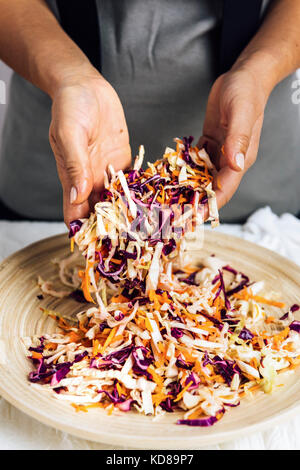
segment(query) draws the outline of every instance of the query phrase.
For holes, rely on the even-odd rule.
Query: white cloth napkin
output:
[[[119,447],[96,443],[74,437],[69,434],[61,432],[40,423],[21,412],[0,397],[0,449],[74,449],[78,450],[89,449],[124,449]],[[216,229],[222,232],[232,234],[267,247],[294,261],[300,265],[300,220],[289,214],[284,214],[279,217],[274,214],[268,206],[256,211],[244,225],[233,225],[225,224]],[[263,432],[259,432],[225,443],[209,447],[209,449],[254,450],[273,450],[284,449],[293,450],[300,449],[300,414],[286,422]],[[25,222],[18,222],[0,221],[0,261],[15,251],[29,244],[46,237],[67,231],[63,223]]]
[[[300,265],[300,220],[289,213],[285,213],[279,217],[273,213],[269,207],[265,207],[258,210],[248,218],[247,222],[243,225],[222,224],[216,229],[222,232],[232,234],[263,246],[276,252]]]

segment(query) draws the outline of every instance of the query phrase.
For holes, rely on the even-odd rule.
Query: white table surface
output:
[[[60,449],[74,449],[78,450],[89,449],[124,449],[119,447],[115,447],[80,439],[42,424],[28,416],[11,405],[0,396],[0,449]],[[255,212],[244,225],[222,225],[217,230],[235,235],[257,243],[275,251],[292,260],[300,265],[300,220],[289,214],[285,214],[278,218],[269,208],[265,207]],[[300,414],[264,432],[259,432],[225,443],[205,448],[210,449],[255,450],[300,449]],[[46,237],[66,232],[64,223],[25,222],[16,222],[0,221],[0,261],[15,251],[20,249],[29,244]]]

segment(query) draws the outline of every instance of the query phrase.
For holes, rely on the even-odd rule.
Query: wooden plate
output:
[[[133,412],[117,416],[108,416],[103,409],[91,409],[88,413],[76,412],[69,403],[60,401],[47,391],[35,390],[26,379],[31,367],[30,363],[24,354],[24,346],[19,338],[54,331],[55,325],[53,320],[44,316],[39,308],[41,306],[57,310],[64,314],[81,310],[83,306],[70,299],[60,300],[49,298],[40,301],[37,297],[39,290],[36,283],[38,274],[46,279],[53,275],[55,268],[51,260],[68,252],[69,246],[66,235],[59,235],[31,245],[6,259],[0,266],[0,394],[11,403],[24,412],[46,424],[83,438],[114,445],[141,448],[191,449],[227,440],[268,427],[295,413],[300,411],[300,368],[293,374],[282,374],[279,381],[285,385],[278,387],[272,395],[261,394],[253,400],[244,400],[240,406],[227,412],[223,419],[211,428],[196,428],[176,425],[177,413],[169,413],[156,420]],[[200,254],[199,248],[192,253],[195,258],[213,253],[257,280],[265,279],[271,289],[281,291],[288,306],[300,300],[300,268],[291,262],[273,252],[238,238],[211,231],[206,232],[204,247]]]

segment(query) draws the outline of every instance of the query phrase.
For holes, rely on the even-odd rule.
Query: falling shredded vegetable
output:
[[[279,373],[293,370],[300,362],[300,322],[293,316],[300,309],[296,303],[286,312],[285,304],[270,296],[264,282],[252,282],[248,276],[214,256],[204,257],[199,265],[187,264],[185,255],[186,247],[184,235],[195,231],[204,218],[204,208],[207,204],[212,225],[218,224],[218,213],[212,185],[214,167],[205,151],[192,146],[192,138],[176,139],[176,152],[168,147],[162,159],[142,170],[143,151],[142,147],[133,170],[115,173],[111,167],[105,178],[105,187],[90,218],[71,222],[70,236],[85,260],[85,268],[73,270],[67,260],[60,261],[59,277],[68,290],[59,291],[57,297],[70,295],[84,306],[73,322],[58,313],[44,309],[44,313],[56,320],[60,329],[57,333],[23,339],[35,370],[30,372],[29,379],[35,386],[55,392],[56,399],[69,401],[76,411],[86,411],[90,408],[105,408],[109,414],[136,410],[147,415],[161,415],[178,411],[183,412],[176,424],[194,426],[210,426],[218,422],[230,408],[239,406],[242,398],[260,390],[268,393],[273,390]],[[56,295],[51,283],[38,279],[43,294]]]

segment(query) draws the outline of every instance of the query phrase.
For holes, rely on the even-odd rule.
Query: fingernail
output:
[[[244,164],[245,158],[243,153],[238,153],[237,155],[236,153],[235,160],[237,165],[242,171],[244,168]]]
[[[76,201],[77,197],[77,191],[76,187],[73,186],[71,189],[70,194],[70,203],[72,204]]]

